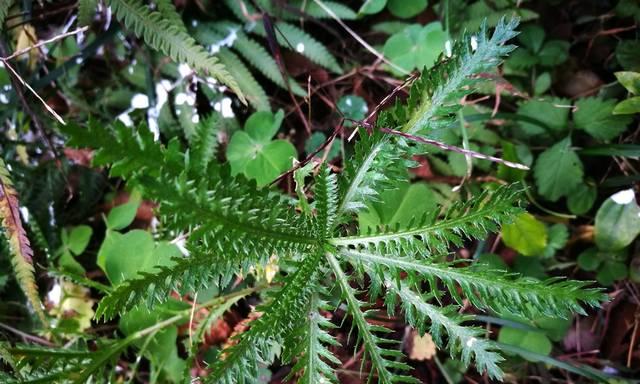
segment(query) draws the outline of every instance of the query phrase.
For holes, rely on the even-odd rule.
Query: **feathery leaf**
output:
[[[376,252],[397,254],[405,252],[413,252],[417,251],[426,252],[446,253],[450,242],[460,247],[464,238],[481,239],[489,233],[497,231],[501,223],[510,221],[512,217],[522,211],[517,205],[520,193],[519,186],[501,187],[493,192],[486,191],[479,195],[465,202],[459,202],[448,208],[444,216],[440,219],[438,211],[426,214],[415,224],[411,223],[404,228],[389,228],[373,233],[354,236],[334,238],[328,241],[332,244],[339,247],[351,247],[356,249],[369,248]]]
[[[199,46],[193,38],[185,32],[184,25],[173,23],[181,16],[167,18],[166,14],[170,9],[164,8],[165,15],[159,12],[152,11],[139,0],[107,0],[107,4],[111,6],[115,15],[127,28],[132,30],[137,37],[142,37],[149,46],[160,51],[180,63],[186,63],[192,67],[201,74],[212,76],[230,87],[244,103],[244,96],[235,79],[230,75],[225,66]]]
[[[350,286],[348,277],[342,269],[337,259],[331,254],[327,254],[327,258],[342,293],[342,297],[346,302],[349,314],[352,315],[354,326],[357,330],[357,344],[361,344],[364,348],[364,358],[368,357],[371,361],[373,370],[370,373],[370,377],[376,372],[379,383],[385,384],[400,383],[417,383],[417,380],[411,377],[395,373],[392,371],[404,371],[409,370],[410,366],[396,360],[403,357],[402,352],[380,346],[397,343],[395,341],[387,339],[378,335],[378,333],[388,333],[392,331],[382,326],[374,325],[367,322],[366,317],[372,313],[368,311],[363,311],[364,303],[356,298],[356,290]]]
[[[32,261],[33,253],[20,216],[19,203],[18,196],[11,179],[9,171],[3,160],[0,158],[0,216],[5,237],[10,247],[11,259],[11,263],[14,269],[16,279],[43,325],[47,324],[46,319],[39,296],[34,274],[33,259]]]
[[[418,282],[427,281],[434,296],[439,296],[437,281],[441,281],[457,302],[462,303],[462,297],[458,292],[458,286],[465,297],[476,307],[482,309],[490,309],[498,312],[533,317],[543,315],[551,317],[565,317],[571,312],[585,314],[583,306],[595,307],[608,298],[600,289],[586,288],[591,282],[563,280],[556,278],[552,278],[542,281],[524,277],[502,271],[478,269],[467,267],[457,267],[452,263],[439,263],[410,256],[383,255],[367,251],[343,251],[339,255],[354,263],[356,267],[372,271],[381,276],[388,272],[399,281],[400,272],[407,272],[410,280]]]

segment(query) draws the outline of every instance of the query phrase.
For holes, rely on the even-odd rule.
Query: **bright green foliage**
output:
[[[429,212],[411,222],[405,228],[390,227],[354,236],[329,239],[330,243],[340,248],[368,249],[375,252],[398,254],[408,252],[421,252],[428,255],[432,253],[440,254],[446,252],[450,243],[461,245],[464,238],[482,238],[490,232],[494,232],[498,229],[497,224],[510,220],[520,209],[514,205],[519,198],[517,188],[502,188],[492,193],[486,192],[465,202],[457,203],[450,207],[442,217],[437,211]]]
[[[410,367],[404,363],[398,362],[397,359],[402,357],[402,353],[395,348],[386,346],[394,345],[394,341],[387,339],[380,335],[391,332],[390,330],[382,326],[371,324],[365,319],[375,312],[364,310],[368,304],[356,298],[357,290],[349,285],[349,280],[339,263],[333,255],[328,255],[329,264],[334,274],[348,308],[348,312],[353,316],[353,326],[357,331],[357,345],[364,344],[366,357],[371,361],[373,369],[370,375],[377,374],[378,382],[386,384],[399,383],[412,383],[417,382],[413,378],[403,375],[395,374],[391,371],[406,371]]]
[[[534,216],[528,213],[522,213],[516,217],[513,222],[503,226],[502,231],[503,240],[506,245],[514,249],[525,256],[533,256],[540,255],[544,250],[547,245],[547,230],[544,224],[536,219]]]
[[[503,374],[497,364],[504,359],[494,351],[497,347],[489,340],[484,338],[482,329],[469,326],[463,326],[461,323],[468,319],[464,316],[459,314],[456,306],[439,307],[428,303],[428,299],[415,292],[403,282],[398,288],[393,280],[389,279],[385,283],[389,290],[397,295],[408,322],[422,334],[427,331],[427,324],[430,323],[428,331],[439,346],[443,346],[443,330],[448,335],[449,341],[447,346],[453,358],[460,354],[460,359],[466,367],[474,360],[479,371],[486,371],[493,378],[498,378]],[[390,310],[395,307],[395,296],[389,295],[387,299]]]
[[[227,157],[231,166],[232,175],[243,174],[248,178],[256,180],[259,186],[265,186],[286,170],[291,167],[292,161],[296,156],[296,150],[290,142],[285,140],[271,140],[279,129],[284,115],[282,109],[275,114],[266,111],[254,113],[249,118],[245,124],[244,130],[234,133],[227,148]]]
[[[571,147],[571,138],[567,137],[543,152],[536,161],[534,168],[534,174],[538,191],[542,196],[551,201],[556,201],[560,198],[569,194],[581,183],[583,176],[583,169],[581,161],[575,152]]]
[[[151,11],[148,7],[138,0],[108,0],[108,5],[110,5],[116,17],[121,21],[138,36],[143,38],[151,47],[160,51],[178,62],[188,64],[201,74],[206,74],[214,77],[231,88],[244,101],[244,96],[235,80],[218,60],[210,55],[189,35],[185,31],[183,24],[175,24],[176,18],[170,18],[166,17],[167,8],[163,8],[165,14],[159,12]]]
[[[171,290],[183,294],[206,288],[228,289],[231,281],[265,265],[275,256],[283,272],[256,311],[261,315],[209,364],[210,374],[201,381],[211,383],[256,383],[261,364],[270,364],[278,357],[294,366],[292,375],[307,384],[336,380],[334,367],[338,362],[327,347],[337,342],[327,333],[333,326],[322,314],[329,309],[327,291],[335,287],[350,318],[355,342],[371,368],[370,380],[382,383],[416,382],[406,374],[409,368],[387,328],[368,322],[375,312],[371,306],[382,295],[392,313],[399,302],[407,321],[424,333],[430,321],[429,329],[440,346],[446,331],[450,351],[468,365],[473,359],[477,368],[493,378],[501,378],[500,357],[480,329],[462,325],[467,318],[457,313],[464,300],[481,310],[534,317],[543,315],[565,317],[571,312],[584,313],[584,307],[596,306],[606,298],[599,290],[586,288],[586,282],[551,279],[542,281],[446,260],[451,246],[461,246],[465,240],[483,238],[520,214],[520,186],[490,187],[478,195],[441,211],[434,209],[404,226],[388,225],[352,236],[356,215],[378,197],[384,187],[405,179],[412,154],[425,150],[379,128],[400,129],[407,133],[430,135],[450,128],[456,121],[460,98],[471,93],[480,80],[474,75],[492,69],[513,48],[504,43],[515,35],[516,22],[500,22],[490,38],[485,28],[475,36],[477,47],[472,49],[469,36],[452,46],[452,58],[441,57],[435,67],[415,81],[406,105],[397,100],[394,106],[382,112],[376,125],[361,131],[353,159],[347,162],[339,181],[325,164],[314,174],[313,201],[309,203],[301,185],[297,189],[300,203],[238,175],[233,176],[227,166],[214,162],[214,125],[209,122],[198,127],[187,150],[176,139],[163,146],[143,127],[129,130],[118,123],[107,129],[91,121],[87,129],[72,125],[60,129],[71,136],[70,145],[97,149],[94,164],[112,164],[111,174],[125,177],[130,185],[157,204],[163,233],[186,239],[186,251],[159,265],[141,267],[113,285],[99,304],[96,317],[108,320],[119,314],[125,317],[139,304],[150,308],[167,299]],[[259,144],[270,141],[280,125],[281,116],[266,113],[250,118],[242,134]],[[121,343],[93,353],[90,368],[103,366],[144,329],[129,336]],[[455,304],[442,308],[428,301],[441,299],[447,293]],[[304,168],[295,179],[300,185],[311,170]],[[84,381],[97,371],[87,368],[79,377]],[[233,138],[227,153],[233,169]],[[354,273],[347,275],[347,267],[353,268]],[[292,209],[301,206],[302,215]],[[370,279],[357,279],[366,273]]]
[[[447,39],[447,35],[444,31],[440,22],[433,22],[424,26],[413,24],[407,27],[402,31],[391,36],[385,43],[383,50],[384,55],[395,64],[409,71],[416,69],[430,68],[445,49],[445,42]]]

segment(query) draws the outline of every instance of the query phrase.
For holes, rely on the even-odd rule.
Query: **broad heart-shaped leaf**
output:
[[[279,140],[271,141],[272,137],[277,133],[285,113],[281,110],[274,115],[272,113],[263,111],[254,113],[246,122],[244,131],[236,131],[231,139],[227,148],[227,157],[234,175],[242,173],[247,177],[255,180],[260,187],[266,185],[291,166],[291,159],[296,157],[297,153],[292,144],[285,140]]]
[[[640,233],[640,208],[636,202],[633,188],[616,193],[607,199],[598,210],[595,220],[595,241],[598,247],[602,250],[619,250],[629,245]]]
[[[595,247],[591,247],[580,254],[577,260],[579,267],[586,271],[597,271],[596,279],[601,285],[610,286],[616,281],[626,277],[628,270],[626,263],[628,252],[626,248],[619,250],[601,250]]]
[[[248,178],[254,178],[259,186],[263,186],[268,184],[279,176],[283,172],[292,166],[292,158],[296,158],[296,151],[292,144],[285,140],[275,140],[265,145],[255,158],[247,163],[244,173]]]
[[[635,96],[620,102],[616,105],[612,113],[616,115],[627,114],[633,114],[640,113],[640,96]]]
[[[439,22],[432,22],[423,27],[417,24],[413,24],[409,26],[402,31],[391,36],[385,43],[383,50],[386,57],[399,66],[409,71],[416,69],[421,69],[431,67],[445,47],[447,36]],[[392,68],[390,69],[395,73],[400,74]]]
[[[518,109],[518,114],[536,119],[545,124],[553,132],[545,132],[545,129],[538,125],[523,121],[518,122],[523,131],[529,135],[537,135],[555,133],[562,133],[567,129],[569,113],[569,108],[562,106],[568,106],[572,103],[567,99],[554,98],[546,100],[530,100],[521,104]]]
[[[583,169],[581,161],[573,149],[571,149],[571,138],[567,137],[543,152],[537,160],[534,166],[534,175],[536,182],[538,193],[550,201],[556,201],[560,198],[569,194],[582,182],[583,174]]]
[[[360,212],[358,216],[360,225],[361,232],[365,233],[376,228],[381,225],[386,225],[392,227],[398,225],[403,229],[410,223],[412,219],[418,220],[427,212],[433,211],[436,207],[436,200],[434,192],[430,189],[426,183],[413,183],[403,182],[398,184],[397,189],[387,190],[380,195],[379,201],[368,205],[368,210]]]
[[[165,265],[169,265],[172,263],[171,259],[180,255],[180,251],[175,245],[167,243],[159,243],[156,245],[151,234],[149,232],[141,230],[133,230],[123,234],[113,231],[108,231],[107,234],[99,251],[97,263],[103,270],[112,284],[115,285],[127,279],[135,278],[141,271],[151,272],[156,266]]]
[[[547,245],[548,234],[546,226],[532,215],[528,213],[522,213],[515,219],[513,223],[503,225],[502,230],[502,237],[505,244],[511,248],[526,256],[534,256],[542,254]]]
[[[413,0],[409,1],[405,0],[387,0],[387,6],[388,10],[395,16],[401,18],[410,18],[416,16],[426,8],[428,4],[427,0]]]
[[[615,100],[605,100],[594,97],[590,98],[581,99],[576,102],[576,110],[574,113],[574,120],[576,127],[585,131],[595,138],[606,141],[613,139],[623,132],[631,121],[633,117],[629,116],[612,115],[616,104]]]

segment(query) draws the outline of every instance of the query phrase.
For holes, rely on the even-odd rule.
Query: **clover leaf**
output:
[[[279,110],[275,115],[270,112],[264,111],[257,112],[250,116],[244,126],[244,130],[235,132],[230,141],[227,148],[227,158],[230,164],[233,176],[242,173],[249,179],[255,179],[260,187],[268,184],[291,166],[291,159],[296,157],[297,153],[293,145],[285,140],[272,140],[279,128],[284,117],[283,111]]]
[[[433,22],[423,26],[416,24],[410,25],[403,30],[391,36],[386,42],[383,49],[385,56],[397,65],[408,71],[415,69],[422,69],[433,65],[442,51],[444,50],[447,39],[447,35],[440,22]],[[402,74],[392,68],[391,71],[399,75]]]

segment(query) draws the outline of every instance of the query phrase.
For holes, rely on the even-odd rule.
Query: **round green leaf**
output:
[[[163,265],[168,266],[172,264],[171,259],[180,255],[180,251],[175,245],[167,243],[160,243],[156,245],[151,234],[143,230],[133,230],[123,234],[112,231],[108,232],[98,254],[98,265],[102,268],[110,282],[115,285],[125,280],[136,277],[140,271],[150,272],[157,266]]]
[[[605,262],[601,267],[596,276],[596,280],[602,285],[607,286],[611,285],[616,281],[624,279],[627,276],[628,272],[627,266],[621,262]]]
[[[625,70],[630,71],[640,71],[640,55],[637,53],[640,52],[640,41],[634,40],[624,40],[620,42],[616,48],[616,57],[619,63]]]
[[[640,207],[636,204],[634,189],[628,189],[616,193],[607,199],[598,210],[595,220],[595,241],[599,248],[603,250],[619,250],[629,245],[636,237],[640,232]]]
[[[568,124],[569,112],[569,108],[558,107],[558,105],[568,105],[571,103],[568,99],[556,98],[545,100],[537,100],[535,99],[527,101],[521,104],[518,109],[518,114],[536,119],[548,126],[554,133],[560,133],[566,131]],[[545,129],[535,124],[520,120],[519,124],[523,131],[530,135],[541,135],[547,133]]]
[[[258,186],[263,186],[268,184],[292,166],[292,158],[296,158],[296,151],[292,144],[285,140],[277,140],[269,143],[257,151],[254,159],[248,161],[244,173],[248,178],[256,180]]]
[[[269,112],[257,112],[250,116],[245,125],[245,130],[235,132],[227,147],[227,158],[231,166],[232,175],[242,173],[248,178],[256,180],[259,186],[266,185],[292,166],[291,159],[296,157],[297,153],[292,144],[285,140],[270,141],[278,130],[285,114],[280,110],[274,115]]]
[[[326,136],[321,132],[316,131],[307,140],[305,144],[305,151],[308,155],[312,153],[326,141]],[[327,160],[331,160],[337,157],[340,153],[340,144],[338,140],[334,140],[328,155]],[[320,155],[324,152],[320,152],[319,156]]]
[[[425,10],[428,4],[427,0],[413,0],[409,1],[405,0],[387,0],[387,7],[392,14],[397,17],[402,18],[408,18],[413,17]]]
[[[502,229],[502,235],[504,243],[511,248],[526,256],[534,256],[539,255],[544,251],[547,244],[547,240],[548,236],[546,226],[532,215],[528,213],[522,213],[516,217],[513,223],[504,225]]]
[[[402,31],[391,36],[386,42],[383,48],[384,55],[397,65],[409,71],[417,68],[421,70],[425,67],[431,67],[445,47],[447,36],[439,22],[433,22],[422,27],[416,24],[412,24]],[[398,72],[391,69],[394,73]]]
[[[578,185],[568,194],[567,199],[567,204],[569,209],[573,214],[577,215],[581,215],[586,213],[590,210],[594,203],[596,199],[597,195],[597,187],[584,183]]]
[[[361,97],[356,95],[344,95],[339,99],[337,103],[337,107],[344,116],[347,119],[359,121],[364,119],[368,112],[368,107],[365,100]],[[353,126],[353,122],[345,119],[344,125],[348,127]]]
[[[626,116],[614,115],[615,100],[605,100],[595,97],[579,99],[576,103],[576,110],[574,113],[574,120],[576,127],[585,131],[595,138],[606,141],[613,139],[625,131],[632,118],[631,116]]]
[[[264,144],[270,141],[277,132],[281,124],[284,117],[284,112],[280,109],[275,115],[267,111],[260,111],[253,114],[247,119],[243,130],[256,142]]]
[[[592,247],[582,252],[579,256],[577,260],[578,266],[582,269],[586,271],[595,271],[599,267],[602,262],[602,260],[598,252],[597,248]]]

